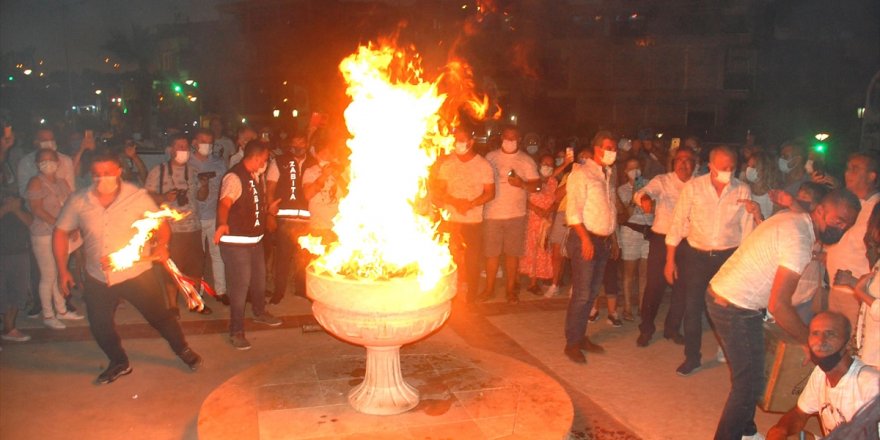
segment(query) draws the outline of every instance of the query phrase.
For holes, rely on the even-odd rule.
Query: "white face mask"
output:
[[[95,185],[96,191],[101,194],[111,194],[115,192],[118,188],[119,184],[117,176],[101,176],[93,178]]]
[[[174,157],[174,161],[179,164],[183,164],[187,162],[189,158],[189,151],[175,151]]]
[[[757,181],[758,179],[758,173],[756,168],[752,167],[747,167],[745,174],[746,180],[749,182],[753,183]]]
[[[516,152],[517,150],[517,141],[513,140],[503,140],[501,146],[502,151],[508,154],[512,154]]]
[[[564,162],[564,158],[560,157],[556,157],[554,162],[557,167],[561,166],[563,163]]]
[[[207,156],[211,154],[212,150],[212,145],[208,143],[201,143],[197,144],[197,150],[199,154],[203,156]]]
[[[459,155],[463,155],[467,153],[470,149],[467,142],[456,142],[455,145],[455,153]]]
[[[610,166],[611,165],[615,162],[617,153],[616,151],[604,150],[603,153],[601,160],[602,164],[606,166]]]
[[[732,173],[731,171],[717,171],[716,174],[716,180],[721,183],[726,184],[730,182]]]
[[[46,161],[39,162],[38,167],[40,171],[44,174],[50,175],[55,173],[59,164],[55,161],[48,160]]]
[[[807,173],[812,174],[814,171],[814,161],[810,159],[805,162],[804,168]]]
[[[641,172],[640,169],[636,168],[637,169],[632,169],[627,171],[626,173],[630,179],[634,181],[639,177],[641,176]]]
[[[790,172],[791,170],[790,161],[780,157],[778,160],[778,166],[781,172],[786,173]]]
[[[554,169],[552,166],[546,165],[542,165],[539,171],[541,176],[544,177],[550,177],[553,173]]]
[[[538,151],[538,145],[530,144],[532,145],[528,145],[526,148],[527,153],[531,155],[535,155]]]
[[[55,141],[53,140],[49,140],[47,141],[43,141],[39,142],[40,149],[46,149],[57,150],[57,145]]]

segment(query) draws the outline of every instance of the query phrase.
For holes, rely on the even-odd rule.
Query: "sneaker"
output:
[[[66,320],[80,320],[84,319],[84,316],[75,311],[69,310],[67,312],[58,314],[55,316],[59,319]]]
[[[43,323],[46,327],[57,330],[61,330],[67,327],[62,321],[55,317],[51,317],[49,318],[44,318]]]
[[[624,312],[623,313],[623,320],[628,321],[634,321],[634,315],[630,312],[626,311]]]
[[[693,361],[687,360],[676,369],[676,374],[680,376],[685,377],[689,376],[693,374],[701,369],[701,365],[699,361]]]
[[[201,356],[194,352],[191,348],[188,347],[178,354],[178,357],[189,367],[191,371],[196,371],[202,362]]]
[[[718,349],[716,353],[716,360],[720,363],[727,363],[726,357],[721,347],[718,347]]]
[[[97,377],[95,383],[98,384],[108,384],[114,381],[120,377],[126,375],[130,374],[133,370],[127,362],[123,364],[118,364],[112,365],[112,364]]]
[[[622,322],[618,315],[616,314],[609,314],[607,317],[607,322],[613,327],[620,327],[622,326]]]
[[[589,338],[585,337],[582,341],[579,347],[581,350],[586,351],[591,353],[602,354],[605,352],[605,349],[601,346],[592,342]]]
[[[19,342],[25,342],[30,340],[31,336],[23,333],[16,328],[13,328],[12,330],[4,334],[0,335],[0,339],[8,341]]]
[[[636,343],[638,347],[647,347],[649,344],[653,335],[645,333],[640,333],[639,337],[637,339]]]
[[[599,314],[598,309],[593,309],[590,314],[588,320],[589,318],[589,322],[595,322],[598,320],[599,316]]]
[[[248,350],[251,348],[251,344],[249,342],[245,337],[243,333],[237,333],[229,336],[229,342],[235,349],[240,350]]]
[[[575,346],[573,347],[566,347],[564,350],[564,354],[573,362],[577,363],[582,364],[586,363],[586,359],[579,346]]]
[[[559,291],[559,287],[556,285],[550,285],[544,293],[543,297],[547,298],[551,298],[557,295]]]
[[[261,315],[254,316],[253,320],[254,322],[274,327],[280,326],[282,324],[282,320],[272,315],[268,311],[264,311]]]

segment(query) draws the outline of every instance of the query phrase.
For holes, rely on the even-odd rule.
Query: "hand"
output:
[[[267,208],[267,211],[270,215],[275,216],[278,212],[281,200],[282,199],[276,199],[276,200],[270,203]]]
[[[169,259],[170,256],[167,244],[159,244],[151,249],[150,258],[162,263]]]
[[[214,243],[219,245],[221,237],[228,234],[229,232],[229,226],[227,225],[219,225],[215,231],[214,238]]]
[[[202,188],[203,188],[209,184],[209,180],[211,179],[205,175],[200,175],[198,178],[200,187],[199,189],[201,192]]]
[[[592,241],[588,237],[584,240],[582,236],[581,245],[581,255],[583,260],[588,261],[592,260],[594,256],[594,247]]]
[[[66,267],[58,271],[57,279],[58,285],[60,292],[65,297],[69,296],[72,287],[76,285],[73,277],[69,270]]]
[[[266,230],[271,233],[277,230],[277,220],[275,216],[273,215],[268,215],[266,221]]]
[[[644,213],[649,214],[653,212],[654,208],[654,202],[650,197],[646,195],[642,195],[639,205]]]
[[[768,194],[771,200],[774,204],[781,206],[785,208],[790,208],[794,201],[793,197],[790,194],[783,190],[773,189],[768,192]]]
[[[176,200],[177,198],[177,191],[176,189],[172,189],[163,195],[163,199],[167,202],[172,202]]]
[[[522,187],[523,185],[523,181],[518,175],[514,175],[512,176],[508,176],[508,183],[512,186],[518,187]]]
[[[760,205],[756,202],[750,199],[738,199],[737,204],[743,204],[747,213],[748,213],[757,219],[763,219],[760,209]]]
[[[857,284],[859,280],[854,276],[850,270],[838,270],[834,276],[834,279],[832,285],[836,287],[839,286],[844,286],[852,288]]]
[[[80,148],[82,151],[95,150],[96,146],[95,140],[93,136],[84,136],[82,142],[81,140]]]
[[[4,200],[2,207],[5,212],[14,212],[20,210],[21,206],[21,199],[16,196],[11,196]]]
[[[677,266],[674,261],[667,261],[664,267],[664,277],[668,284],[673,285],[678,276],[677,270]]]

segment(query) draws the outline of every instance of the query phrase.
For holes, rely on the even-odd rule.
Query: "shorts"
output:
[[[508,219],[484,219],[484,253],[486,257],[494,258],[503,254],[507,256],[521,257],[525,251],[526,228],[527,224],[527,216]]]
[[[643,233],[632,229],[626,226],[621,226],[618,243],[621,250],[621,258],[625,261],[633,261],[641,259],[647,259],[649,250],[649,242],[645,238]]]
[[[558,244],[562,245],[567,237],[568,227],[566,223],[565,211],[558,211],[555,216],[554,223],[552,224],[548,238],[549,244]]]

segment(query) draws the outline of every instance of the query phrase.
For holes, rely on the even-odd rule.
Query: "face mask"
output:
[[[118,178],[114,176],[101,176],[93,179],[97,192],[101,194],[112,194],[117,190],[119,185]]]
[[[627,139],[621,139],[618,144],[618,149],[625,152],[630,151],[632,148],[632,144],[631,140]]]
[[[527,153],[531,155],[535,155],[538,151],[538,146],[536,145],[528,145],[526,148]]]
[[[189,158],[189,151],[175,151],[174,160],[179,164],[183,164],[187,162]]]
[[[463,155],[467,153],[469,150],[468,143],[466,142],[455,142],[455,153],[459,155]]]
[[[554,168],[552,166],[546,165],[542,165],[540,168],[540,173],[542,177],[550,177],[553,173]]]
[[[515,153],[517,150],[517,141],[513,140],[504,140],[503,142],[502,140],[501,148],[504,153],[511,154]]]
[[[564,158],[558,157],[554,159],[555,166],[557,166],[558,167],[562,165],[564,161]]]
[[[790,162],[789,164],[790,161],[783,158],[779,158],[778,161],[778,166],[781,172],[786,173],[790,172],[791,171]]]
[[[46,149],[57,150],[57,145],[55,141],[54,140],[50,140],[48,141],[42,141],[39,143],[40,149]]]
[[[813,363],[820,368],[823,372],[827,372],[831,370],[842,360],[844,348],[835,353],[821,358],[815,355],[811,349],[810,352],[810,358]]]
[[[617,155],[616,151],[603,150],[603,154],[601,160],[602,164],[608,166],[612,165],[616,159],[616,155]]]
[[[814,162],[813,160],[807,160],[805,163],[804,168],[807,173],[812,174],[814,171],[814,166],[813,168]]]
[[[641,176],[641,171],[638,169],[632,169],[627,171],[626,172],[627,176],[632,180],[634,181],[639,177]]]
[[[721,183],[726,184],[730,182],[732,173],[729,171],[717,171],[716,176],[716,180]]]
[[[197,146],[197,150],[199,154],[203,156],[207,156],[210,155],[212,149],[212,145],[207,143],[199,143]]]
[[[830,226],[826,226],[825,230],[819,232],[818,237],[821,242],[825,244],[830,245],[838,243],[841,239],[845,232],[844,229]]]
[[[41,172],[45,174],[53,174],[57,171],[58,163],[54,161],[43,161],[38,163],[38,167]]]
[[[753,183],[757,181],[758,179],[758,174],[757,169],[752,167],[748,167],[746,170],[745,175],[747,181]]]

